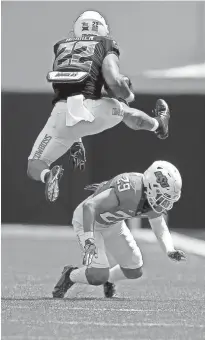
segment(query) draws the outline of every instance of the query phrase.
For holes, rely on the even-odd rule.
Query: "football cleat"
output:
[[[69,163],[70,163],[73,170],[77,169],[78,168],[82,171],[86,170],[85,169],[85,165],[86,161],[85,149],[84,146],[82,142],[75,142],[71,147],[69,151]]]
[[[59,166],[57,165],[53,167],[48,174],[48,175],[45,181],[45,192],[46,200],[50,202],[55,202],[57,199],[59,195],[59,182],[63,174],[63,170],[62,166]]]
[[[71,281],[70,276],[71,272],[76,269],[78,269],[78,267],[69,266],[65,266],[62,272],[62,274],[59,280],[55,286],[53,292],[52,291],[53,298],[63,298],[68,290],[70,288],[71,288],[74,283],[74,282]]]
[[[104,290],[104,294],[106,298],[110,298],[114,297],[116,293],[115,284],[108,282],[106,282],[103,286]]]
[[[162,99],[158,99],[156,103],[156,105],[154,111],[153,111],[156,118],[158,120],[159,126],[155,132],[158,138],[162,139],[166,139],[168,137],[169,133],[169,127],[170,111],[167,103]]]

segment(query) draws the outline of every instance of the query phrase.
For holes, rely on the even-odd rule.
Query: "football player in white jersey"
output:
[[[172,238],[165,220],[163,214],[171,209],[174,203],[178,201],[181,195],[182,180],[178,169],[170,163],[165,161],[155,161],[143,174],[139,173],[124,173],[98,185],[92,185],[87,188],[93,190],[94,194],[90,196],[77,207],[73,215],[73,226],[80,246],[83,254],[83,267],[77,268],[70,265],[65,266],[61,276],[54,288],[53,295],[54,298],[63,298],[69,288],[75,283],[81,283],[93,285],[104,285],[104,292],[106,297],[112,297],[115,292],[115,282],[128,279],[137,279],[142,276],[143,261],[141,252],[125,222],[125,220],[139,216],[147,217],[152,229],[156,236],[162,249],[170,259],[177,261],[185,260],[185,254],[180,250],[176,250],[173,243]],[[107,254],[110,254],[116,261],[117,265],[110,269],[110,264]]]
[[[56,43],[54,47],[55,58],[52,71],[48,73],[47,79],[51,82],[55,93],[53,102],[54,106],[49,119],[35,142],[28,160],[28,176],[34,180],[45,182],[45,196],[48,201],[55,202],[59,195],[59,181],[63,172],[62,166],[56,165],[50,169],[51,164],[63,155],[71,148],[71,158],[78,167],[84,166],[85,160],[85,152],[81,141],[82,137],[99,133],[116,125],[122,121],[130,128],[136,130],[142,129],[155,132],[159,138],[164,139],[168,137],[169,109],[167,103],[159,98],[154,109],[155,117],[150,116],[143,112],[129,107],[128,103],[134,100],[134,95],[129,86],[129,79],[121,74],[119,68],[119,49],[117,43],[109,37],[109,30],[106,21],[98,12],[88,11],[81,14],[74,23],[73,30],[73,37],[64,39]],[[101,96],[101,91],[104,85],[111,98]]]

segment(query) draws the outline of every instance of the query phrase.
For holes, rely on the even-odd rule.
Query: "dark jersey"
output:
[[[123,173],[106,182],[101,183],[96,190],[93,195],[94,196],[110,188],[114,188],[118,201],[118,207],[109,210],[102,213],[97,214],[96,221],[101,224],[107,225],[111,225],[116,223],[119,221],[132,218],[138,216],[146,216],[147,213],[151,214],[155,214],[149,204],[146,198],[145,193],[143,182],[143,175],[139,173]]]
[[[99,99],[101,95],[101,90],[104,82],[101,70],[103,60],[108,54],[113,53],[119,56],[120,52],[116,42],[110,38],[106,37],[92,36],[80,38],[70,38],[62,40],[55,44],[54,48],[55,58],[53,65],[53,71],[80,72],[87,72],[88,75],[85,80],[79,83],[53,83],[53,87],[55,94],[54,103],[62,99],[66,100],[67,97],[79,94],[83,94],[86,98],[95,99]]]

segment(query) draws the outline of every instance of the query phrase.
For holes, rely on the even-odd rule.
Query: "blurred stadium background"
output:
[[[170,213],[169,223],[172,228],[204,228],[204,176],[205,156],[204,152],[205,100],[205,2],[199,2],[46,2],[17,2],[3,1],[2,6],[2,223],[52,224],[65,225],[70,223],[73,210],[87,194],[83,189],[84,185],[108,179],[123,171],[135,171],[142,172],[156,159],[163,159],[173,162],[180,170],[183,180],[183,194],[181,200]],[[84,138],[87,154],[87,167],[84,173],[72,173],[67,166],[67,154],[58,163],[64,165],[65,175],[61,183],[61,197],[54,206],[45,202],[42,184],[29,180],[26,175],[28,155],[37,136],[50,114],[52,95],[51,87],[46,81],[46,74],[51,69],[53,60],[53,46],[56,41],[65,37],[71,28],[74,19],[83,11],[89,9],[100,11],[107,19],[113,36],[121,47],[121,71],[132,78],[136,94],[136,100],[133,105],[149,113],[155,105],[155,99],[162,97],[169,102],[172,114],[170,126],[170,137],[164,141],[157,139],[154,134],[147,132],[133,132],[122,124],[99,135]]]

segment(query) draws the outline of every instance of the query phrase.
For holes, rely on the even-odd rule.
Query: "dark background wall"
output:
[[[180,170],[183,180],[183,193],[181,199],[170,213],[169,223],[171,227],[179,227],[200,228],[204,227],[204,180],[205,162],[204,147],[205,137],[204,133],[205,121],[205,96],[189,95],[169,95],[163,96],[169,103],[172,113],[169,138],[164,141],[157,139],[154,134],[146,131],[133,131],[126,127],[123,123],[98,135],[84,138],[84,142],[87,152],[87,165],[85,173],[73,172],[69,169],[67,155],[63,156],[57,163],[65,166],[64,176],[61,182],[61,194],[59,200],[54,204],[47,203],[44,198],[44,187],[42,183],[33,181],[27,178],[27,159],[36,138],[47,119],[51,108],[51,94],[35,93],[19,93],[3,92],[2,97],[2,222],[21,223],[67,224],[71,221],[73,209],[89,194],[82,189],[87,183],[99,182],[125,171],[132,171],[143,172],[155,159],[163,159],[174,163]],[[135,106],[149,113],[153,108],[158,95],[136,95]]]

